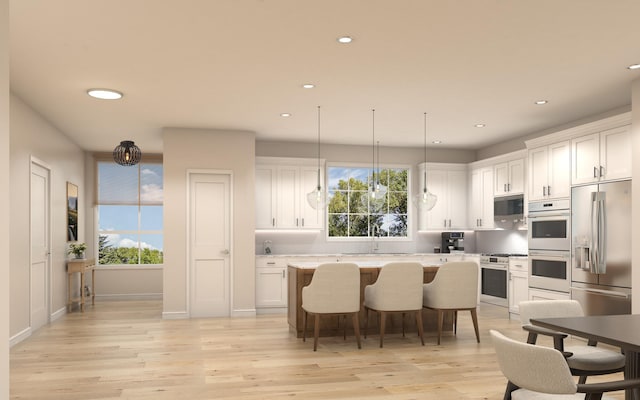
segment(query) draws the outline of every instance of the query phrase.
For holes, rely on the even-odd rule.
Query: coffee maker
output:
[[[464,232],[442,232],[441,237],[442,235],[441,249],[443,253],[464,253]]]

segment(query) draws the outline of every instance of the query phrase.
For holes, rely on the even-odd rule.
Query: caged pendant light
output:
[[[326,206],[326,192],[322,189],[321,182],[321,172],[320,149],[320,106],[317,107],[318,113],[318,133],[317,158],[318,162],[317,175],[317,184],[315,189],[307,194],[307,201],[312,208],[317,210],[322,209]]]
[[[380,182],[379,153],[379,141],[376,143],[375,136],[375,109],[372,109],[372,175],[371,182],[369,186],[369,198],[372,203],[378,204],[384,201],[387,191],[387,187]],[[377,172],[376,169],[376,149],[377,151]]]
[[[427,120],[427,114],[425,111],[424,116],[424,161],[425,165],[423,177],[423,188],[422,192],[415,195],[414,198],[414,202],[420,210],[429,211],[434,207],[437,201],[437,196],[429,191],[427,187]]]
[[[114,161],[120,165],[125,166],[132,166],[137,164],[141,159],[142,153],[139,147],[135,145],[133,141],[121,141],[119,145],[113,150],[113,157]]]

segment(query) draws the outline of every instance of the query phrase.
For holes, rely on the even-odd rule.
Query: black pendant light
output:
[[[120,165],[125,166],[131,166],[135,165],[141,161],[142,153],[139,147],[135,145],[133,141],[121,141],[119,145],[113,150],[113,155],[114,161]]]

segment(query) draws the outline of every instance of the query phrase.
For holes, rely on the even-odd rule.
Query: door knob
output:
[[[225,249],[220,252],[224,255],[229,255],[229,253],[230,253],[228,249]]]

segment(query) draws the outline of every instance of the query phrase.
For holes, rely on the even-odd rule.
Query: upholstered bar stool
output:
[[[422,310],[423,280],[423,266],[415,262],[393,262],[383,266],[375,283],[365,287],[364,296],[365,318],[365,339],[367,334],[369,311],[375,311],[379,314],[380,345],[382,349],[385,330],[385,322],[387,313],[402,313],[402,331],[404,337],[404,313],[414,313],[418,331],[423,346],[424,344],[423,333]]]
[[[303,330],[303,341],[306,341],[306,333],[308,314],[315,315],[314,328],[314,351],[317,350],[319,331],[319,319],[321,315],[352,315],[353,325],[358,347],[361,348],[359,327],[360,293],[360,274],[359,267],[352,263],[328,263],[317,266],[309,285],[302,288]]]
[[[478,282],[479,266],[474,262],[450,262],[440,266],[433,280],[429,283],[424,284],[423,289],[423,306],[426,308],[437,310],[438,316],[438,332],[437,345],[441,343],[442,328],[444,320],[444,312],[450,311],[454,313],[454,334],[457,334],[457,311],[466,310],[470,311],[474,327],[476,338],[478,343],[480,342],[477,315],[478,289]]]

